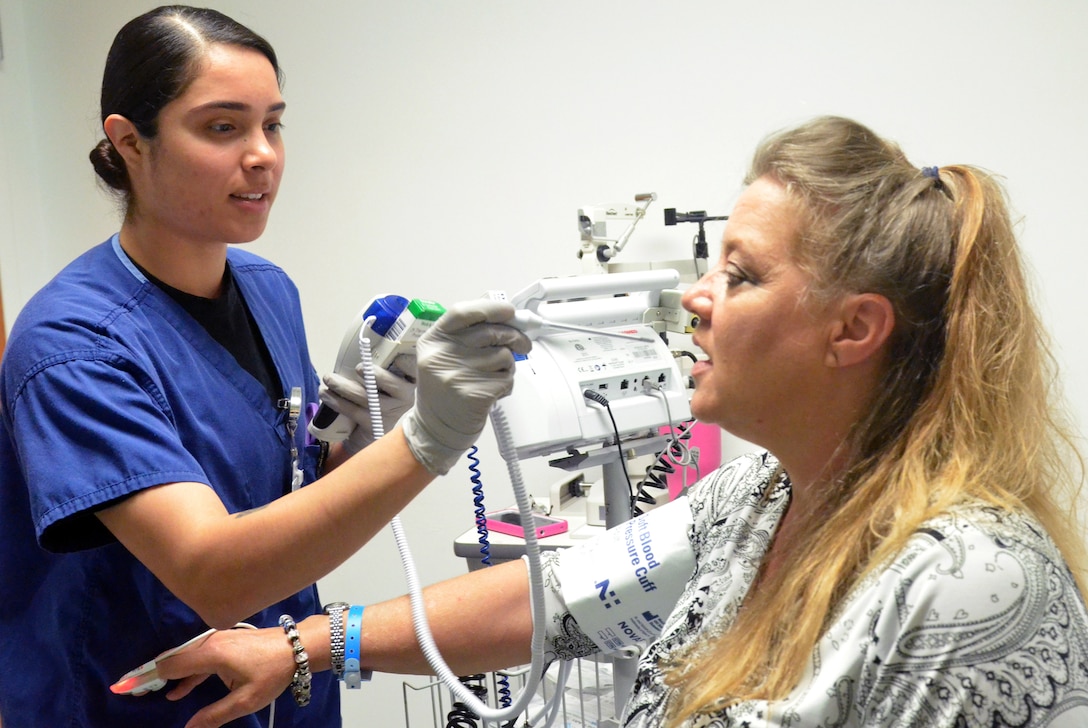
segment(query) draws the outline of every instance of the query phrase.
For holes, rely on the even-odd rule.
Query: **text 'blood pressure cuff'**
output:
[[[563,597],[570,612],[586,635],[604,652],[616,652],[630,647],[641,651],[658,636],[694,569],[695,557],[689,539],[692,516],[685,496],[611,529],[592,541],[560,551],[558,568]]]

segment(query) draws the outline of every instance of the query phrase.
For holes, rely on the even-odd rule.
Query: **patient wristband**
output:
[[[361,687],[361,682],[370,680],[372,676],[372,670],[361,670],[361,629],[364,606],[351,606],[347,613],[345,632],[343,680],[348,688],[357,689]]]

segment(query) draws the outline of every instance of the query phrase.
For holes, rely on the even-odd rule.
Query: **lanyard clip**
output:
[[[299,466],[299,458],[298,449],[294,439],[302,409],[302,391],[300,386],[291,388],[290,397],[279,400],[277,407],[288,410],[288,416],[286,427],[290,444],[291,466],[292,475],[291,480],[291,489],[296,490],[302,485],[303,473]]]
[[[292,387],[289,397],[279,399],[277,402],[277,408],[283,410],[287,410],[289,418],[295,422],[297,422],[301,412],[302,406],[302,392],[301,387]]]

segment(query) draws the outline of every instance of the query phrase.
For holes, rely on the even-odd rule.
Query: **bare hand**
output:
[[[217,675],[231,692],[228,696],[200,710],[186,723],[186,728],[217,728],[232,720],[251,714],[269,705],[290,685],[295,669],[292,651],[282,629],[269,628],[257,630],[219,630],[203,641],[158,662],[158,673],[162,678],[181,681],[165,695],[169,700],[180,700],[211,675]]]

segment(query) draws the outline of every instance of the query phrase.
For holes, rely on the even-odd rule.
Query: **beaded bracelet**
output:
[[[299,707],[304,707],[309,704],[311,697],[311,688],[312,676],[307,654],[302,644],[296,623],[290,615],[285,614],[280,617],[279,622],[291,643],[293,652],[293,657],[296,667],[290,686],[294,700]]]

